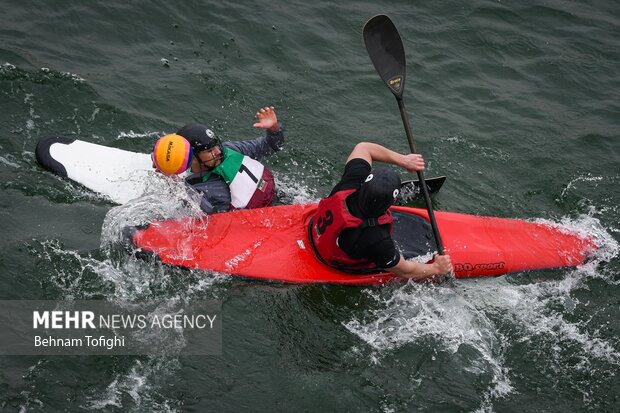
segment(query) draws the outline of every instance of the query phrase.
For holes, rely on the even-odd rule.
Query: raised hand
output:
[[[253,124],[253,127],[258,128],[266,129],[270,132],[278,132],[280,128],[277,119],[274,107],[272,106],[261,108],[256,114],[257,122]]]

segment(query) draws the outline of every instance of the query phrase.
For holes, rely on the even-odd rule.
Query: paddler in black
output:
[[[282,149],[284,142],[284,133],[277,119],[274,106],[262,107],[256,114],[257,122],[252,126],[266,130],[266,135],[252,140],[222,142],[208,126],[201,124],[187,124],[176,133],[188,141],[192,147],[191,174],[186,178],[186,182],[202,194],[201,209],[207,213],[221,212],[235,209],[265,207],[271,204],[275,194],[275,181],[269,169],[259,162],[264,157],[272,154]]]
[[[453,267],[449,256],[435,256],[434,261],[429,263],[421,263],[406,260],[395,245],[391,235],[392,218],[388,209],[394,202],[400,188],[401,180],[397,173],[386,168],[372,170],[372,163],[376,161],[388,163],[399,166],[411,172],[422,171],[425,165],[423,157],[418,154],[400,154],[374,143],[362,142],[354,148],[347,160],[344,173],[340,181],[333,189],[329,197],[322,199],[309,229],[316,253],[323,262],[330,266],[352,272],[361,272],[374,269],[383,269],[402,277],[421,280],[451,272]]]

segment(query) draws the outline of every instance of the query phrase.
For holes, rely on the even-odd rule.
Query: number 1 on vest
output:
[[[259,179],[248,169],[246,165],[242,163],[239,169],[239,173],[241,173],[246,172],[251,179],[256,183],[260,182],[259,181]]]

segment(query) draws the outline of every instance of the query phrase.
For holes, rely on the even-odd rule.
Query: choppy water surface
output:
[[[0,408],[9,411],[141,411],[270,410],[303,411],[620,411],[619,234],[620,167],[620,17],[616,2],[378,2],[322,2],[150,3],[49,1],[35,5],[6,0],[0,6],[5,21],[0,30],[0,215],[1,299],[98,299],[203,298],[223,301],[225,351],[218,357],[0,357]],[[390,15],[403,36],[409,64],[405,98],[419,149],[425,154],[430,175],[449,176],[434,204],[442,210],[558,222],[597,238],[602,246],[594,261],[582,268],[510,275],[502,278],[452,281],[437,285],[391,285],[381,288],[275,285],[243,281],[227,276],[184,271],[135,260],[114,247],[122,225],[197,213],[193,196],[174,185],[159,187],[129,205],[115,206],[102,197],[45,172],[35,163],[34,147],[41,136],[60,134],[134,151],[146,151],[158,136],[191,121],[210,122],[227,140],[256,137],[251,125],[256,108],[273,103],[287,131],[286,150],[266,161],[280,183],[280,196],[287,202],[311,202],[326,193],[339,176],[348,152],[358,140],[372,140],[404,152],[408,148],[394,99],[380,81],[366,55],[361,36],[362,23],[377,12]]]

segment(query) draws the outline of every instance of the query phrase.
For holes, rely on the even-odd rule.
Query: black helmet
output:
[[[221,141],[208,126],[201,124],[187,124],[176,133],[188,140],[193,150],[194,154],[211,149],[218,146],[222,152],[222,146]]]
[[[380,168],[372,171],[367,177],[365,181],[354,195],[353,199],[363,218],[377,218],[386,212],[389,207],[393,205],[400,191],[401,181],[400,177],[395,171],[385,168]]]

